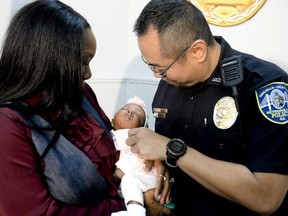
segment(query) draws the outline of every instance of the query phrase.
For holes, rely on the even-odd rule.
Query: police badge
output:
[[[267,85],[259,89],[255,92],[259,109],[265,118],[274,123],[279,124],[286,124],[288,121],[288,85],[287,83],[279,82],[275,82]]]
[[[223,97],[220,99],[218,101],[215,105],[213,115],[213,120],[216,127],[220,129],[228,129],[234,124],[236,120],[238,115],[238,110],[237,112],[235,101],[232,97],[226,96],[227,97]]]

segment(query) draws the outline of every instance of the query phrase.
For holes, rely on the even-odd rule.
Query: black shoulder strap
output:
[[[108,134],[112,139],[112,136],[109,129],[108,128],[99,114],[92,105],[86,97],[83,98],[82,107],[83,109],[96,120],[103,129],[105,129],[106,133],[108,133]]]

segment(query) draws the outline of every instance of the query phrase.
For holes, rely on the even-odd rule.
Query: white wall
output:
[[[247,21],[239,25],[230,27],[218,27],[211,25],[211,28],[215,36],[216,35],[220,35],[224,36],[227,41],[236,49],[242,51],[247,52],[267,60],[274,62],[280,66],[288,72],[288,63],[287,59],[288,49],[288,34],[287,21],[288,13],[287,15],[288,4],[288,0],[266,0],[265,4],[261,7],[257,14]]]
[[[124,0],[120,1],[116,0],[105,1],[101,0],[63,0],[88,19],[96,36],[97,42],[97,53],[91,64],[93,76],[89,81],[96,93],[99,101],[109,117],[112,118],[114,112],[127,101],[127,99],[135,94],[141,97],[146,101],[147,107],[147,111],[150,117],[149,125],[152,129],[154,121],[150,108],[154,93],[157,87],[158,82],[146,65],[142,63],[137,45],[137,40],[132,30],[135,20],[148,0]],[[288,63],[287,59],[288,55],[288,30],[286,22],[287,16],[288,1],[284,0],[267,0],[258,13],[247,21],[239,25],[228,27],[221,27],[210,25],[214,35],[222,35],[229,42],[231,46],[242,51],[250,53],[267,60],[272,61],[287,71],[288,71]],[[6,0],[0,2],[0,39],[1,41],[10,18],[15,11],[24,4],[32,1],[30,0]]]

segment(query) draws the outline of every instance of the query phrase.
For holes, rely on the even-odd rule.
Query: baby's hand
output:
[[[121,179],[123,177],[124,173],[120,168],[116,168],[116,169],[114,173],[114,177],[117,179]]]

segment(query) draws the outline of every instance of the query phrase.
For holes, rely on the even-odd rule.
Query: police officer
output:
[[[156,119],[155,128],[156,133],[146,128],[131,129],[126,143],[132,147],[132,151],[147,160],[164,160],[174,181],[171,191],[172,200],[176,206],[174,214],[178,216],[189,215],[197,216],[250,215],[288,215],[288,123],[288,77],[287,73],[274,64],[260,59],[251,55],[234,50],[222,37],[213,37],[205,18],[201,12],[187,0],[152,0],[145,7],[138,18],[134,27],[143,61],[147,64],[154,73],[155,77],[161,79],[152,104],[153,112]]]

